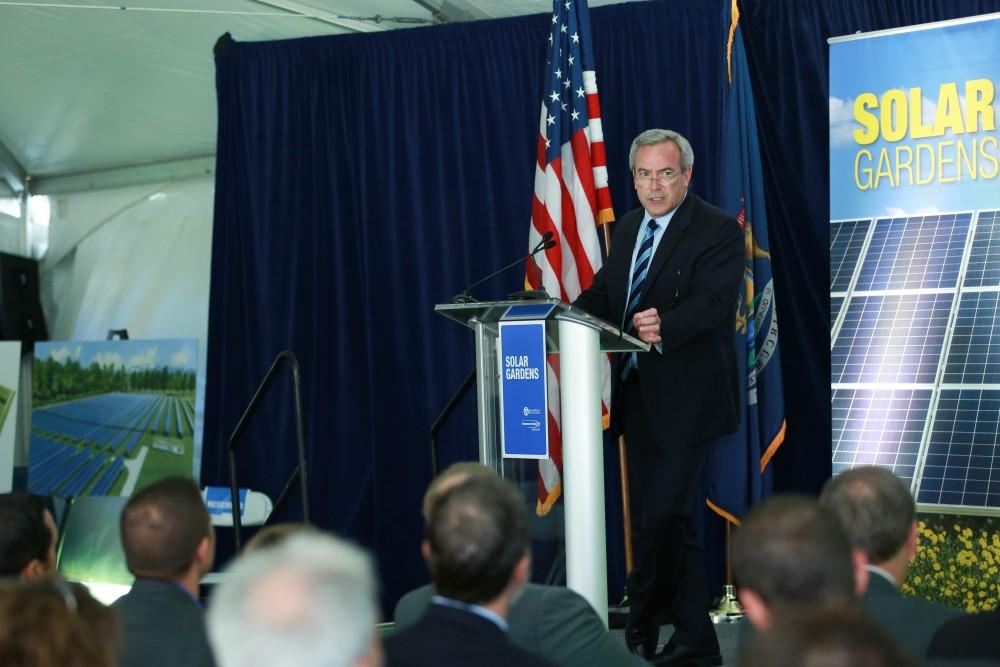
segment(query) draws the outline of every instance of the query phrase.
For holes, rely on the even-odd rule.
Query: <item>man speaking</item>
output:
[[[609,256],[591,285],[573,304],[653,345],[648,353],[620,353],[612,370],[615,386],[612,402],[613,425],[625,434],[636,560],[627,582],[631,606],[626,636],[629,647],[660,665],[721,665],[719,646],[709,615],[710,597],[702,556],[691,521],[694,486],[711,440],[736,430],[740,418],[734,331],[738,291],[744,268],[744,238],[737,220],[688,191],[694,158],[690,143],[675,131],[652,129],[640,133],[631,144],[629,164],[642,207],[625,215],[616,225]],[[671,610],[675,631],[662,652],[655,653],[659,629],[653,621],[662,607]]]

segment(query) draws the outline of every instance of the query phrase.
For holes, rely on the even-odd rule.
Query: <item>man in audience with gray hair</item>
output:
[[[861,605],[873,621],[879,624],[903,647],[917,657],[925,657],[932,635],[944,622],[960,614],[957,610],[947,608],[919,598],[902,596],[898,588],[905,578],[908,566],[916,552],[917,528],[915,520],[915,503],[907,485],[890,471],[879,467],[861,467],[843,472],[826,483],[820,497],[820,505],[837,517],[856,551],[861,553],[866,561],[865,568],[870,574],[868,589],[861,599]]]
[[[208,615],[208,631],[219,667],[273,667],[277,665],[294,665],[298,667],[379,667],[382,663],[382,649],[376,629],[376,583],[370,558],[360,549],[334,537],[317,532],[308,531],[289,536],[277,545],[262,548],[238,558],[228,570],[213,595]]]

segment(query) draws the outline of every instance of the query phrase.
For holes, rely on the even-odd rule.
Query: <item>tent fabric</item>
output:
[[[20,229],[22,224],[20,219],[0,212],[0,252],[12,254],[19,254],[20,250]]]
[[[51,340],[104,340],[110,329],[128,329],[131,339],[194,338],[198,340],[197,402],[195,408],[195,475],[199,472],[203,410],[213,195],[215,186],[210,178],[185,183],[63,195],[54,199],[52,209],[53,244],[40,270],[41,297]],[[73,245],[61,246],[61,236],[73,239]]]

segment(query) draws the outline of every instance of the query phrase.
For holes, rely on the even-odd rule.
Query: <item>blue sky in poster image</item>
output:
[[[185,339],[137,340],[85,341],[60,341],[40,342],[35,344],[35,356],[37,360],[53,359],[63,364],[71,358],[76,360],[84,367],[88,367],[95,362],[103,366],[123,367],[127,370],[134,371],[166,367],[194,372],[196,367],[197,338]]]
[[[937,212],[1000,208],[1000,176],[996,163],[978,155],[979,178],[971,179],[968,163],[959,158],[957,144],[962,143],[968,157],[984,151],[1000,160],[1000,129],[958,133],[948,128],[943,136],[913,139],[908,131],[902,139],[887,142],[881,133],[875,142],[862,146],[855,141],[854,131],[863,127],[854,117],[854,100],[863,93],[873,93],[879,100],[878,108],[869,109],[879,118],[883,93],[891,89],[902,89],[910,101],[912,88],[921,88],[920,115],[923,124],[933,126],[938,108],[947,109],[947,104],[939,97],[942,83],[956,83],[963,120],[966,114],[966,80],[989,79],[993,88],[992,115],[1000,127],[1000,17],[986,20],[838,42],[830,45],[830,102],[831,219],[930,214]],[[883,175],[875,186],[872,174],[877,171],[882,149],[887,149],[889,178]],[[908,129],[914,128],[916,112],[903,104]],[[898,165],[911,155],[910,169]],[[930,184],[916,184],[916,179],[930,179]],[[865,149],[871,153],[871,159],[858,153]],[[903,160],[895,160],[902,146]],[[940,181],[957,178],[961,168],[961,180]]]

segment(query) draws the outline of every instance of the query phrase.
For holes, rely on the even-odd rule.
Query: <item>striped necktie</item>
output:
[[[624,332],[635,335],[635,328],[632,320],[641,300],[644,284],[652,258],[655,233],[658,227],[656,219],[650,219],[646,226],[644,235],[635,262],[631,277],[630,285],[623,323]],[[637,366],[636,352],[630,352],[627,357],[621,375],[622,381],[626,379],[631,369]]]

